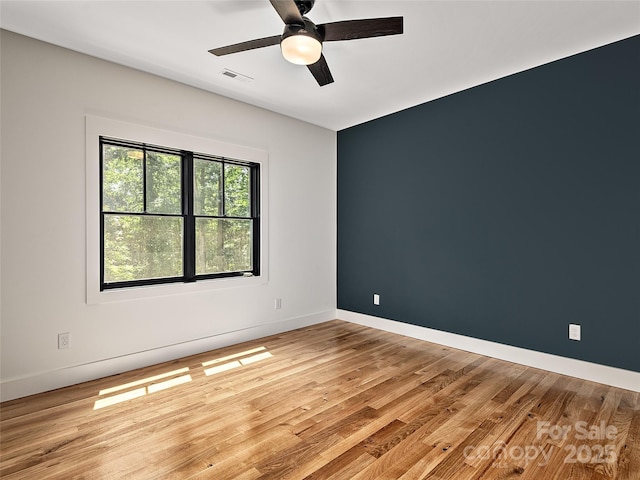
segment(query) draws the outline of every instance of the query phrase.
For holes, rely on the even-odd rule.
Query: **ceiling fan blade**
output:
[[[335,41],[357,39],[381,36],[394,35],[403,33],[403,17],[387,17],[385,18],[380,18],[340,21],[317,25],[318,30],[324,35],[324,41]]]
[[[285,24],[289,25],[292,24],[304,25],[303,19],[298,8],[293,0],[270,0],[270,2],[274,8]]]
[[[217,48],[212,49],[208,51],[217,56],[221,56],[244,51],[265,47],[273,45],[279,44],[281,37],[280,35],[257,39]]]
[[[322,54],[320,58],[316,63],[307,66],[310,71],[320,86],[323,86],[334,82],[334,80],[331,73],[325,58]]]

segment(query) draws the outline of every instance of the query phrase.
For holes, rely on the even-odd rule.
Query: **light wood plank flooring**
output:
[[[640,479],[640,394],[485,357],[341,321],[334,321],[42,394],[1,404],[1,478],[6,479],[388,479],[563,479]]]

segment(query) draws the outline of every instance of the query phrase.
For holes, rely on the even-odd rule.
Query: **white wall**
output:
[[[147,74],[3,31],[1,41],[1,302],[1,364],[2,400],[13,398],[262,335],[335,317],[336,157],[336,136],[335,132]],[[85,142],[85,115],[100,116],[266,150],[269,156],[269,279],[268,284],[93,305],[86,304]],[[57,333],[71,332],[71,349],[57,350]],[[282,298],[282,309],[274,310],[275,297]]]

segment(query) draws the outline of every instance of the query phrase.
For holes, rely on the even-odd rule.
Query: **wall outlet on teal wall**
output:
[[[581,325],[577,324],[569,324],[569,339],[579,341],[581,340]]]

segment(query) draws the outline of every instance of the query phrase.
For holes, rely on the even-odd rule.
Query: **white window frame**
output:
[[[87,114],[85,118],[86,136],[85,153],[86,167],[86,304],[96,304],[178,294],[199,292],[229,288],[254,286],[268,283],[268,152],[261,149],[223,142],[210,138],[201,137]],[[100,136],[116,138],[192,151],[215,156],[242,160],[260,164],[260,253],[260,275],[248,277],[232,277],[205,279],[187,283],[173,283],[104,290],[100,290],[100,152],[99,145]]]

